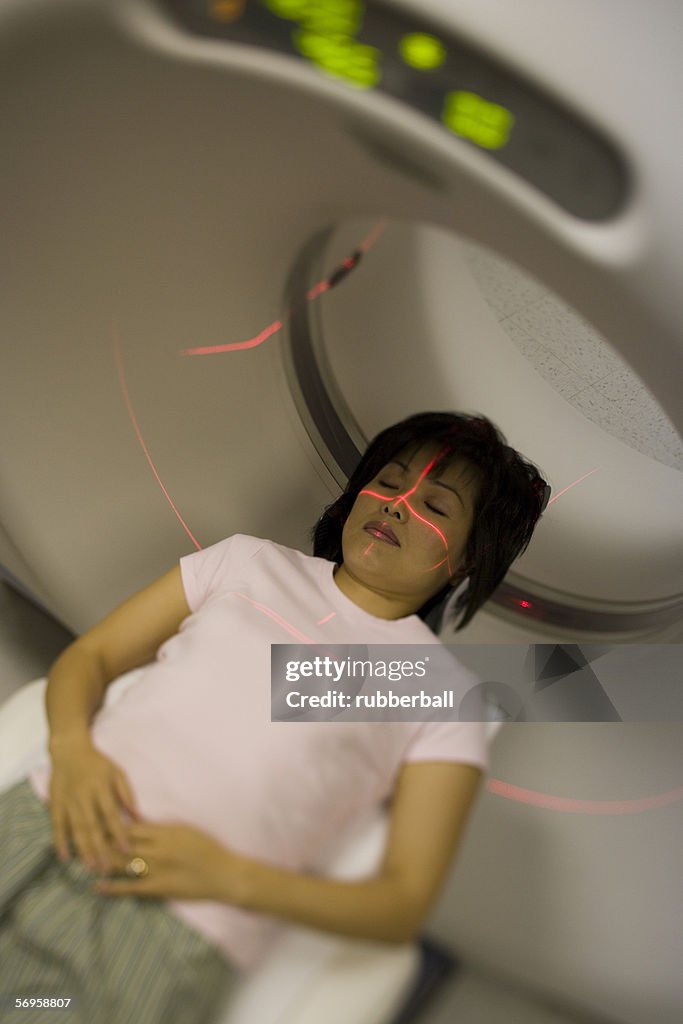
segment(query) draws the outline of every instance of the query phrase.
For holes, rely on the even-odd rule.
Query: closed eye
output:
[[[438,515],[443,517],[447,514],[436,508],[428,502],[425,502],[426,507]],[[380,479],[379,484],[389,489],[398,489],[397,485],[392,485]]]

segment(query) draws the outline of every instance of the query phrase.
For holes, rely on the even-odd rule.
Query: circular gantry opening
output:
[[[476,242],[432,225],[378,220],[347,223],[312,241],[292,277],[291,288],[311,301],[300,304],[290,327],[290,360],[299,410],[321,457],[343,487],[368,441],[386,426],[418,411],[447,410],[484,414],[500,428],[509,443],[537,465],[552,487],[551,501],[527,552],[516,562],[492,601],[508,614],[579,632],[639,636],[681,619],[680,595],[683,591],[680,520],[683,444],[654,396],[612,344],[576,310],[522,268]]]

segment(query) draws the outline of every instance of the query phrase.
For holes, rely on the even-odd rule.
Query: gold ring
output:
[[[141,878],[149,874],[149,864],[141,857],[134,857],[126,866],[125,870],[127,875],[131,877]]]

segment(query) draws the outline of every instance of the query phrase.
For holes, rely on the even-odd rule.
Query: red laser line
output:
[[[239,342],[215,346],[209,346],[186,350],[180,353],[184,356],[191,356],[211,354],[232,351],[244,350],[257,347],[263,343],[269,337],[276,332],[283,326],[283,322],[278,320],[262,331],[254,338]]]
[[[234,592],[237,596],[242,598],[252,605],[260,612],[273,620],[295,638],[307,644],[314,644],[316,642],[297,629],[279,614],[267,606],[255,601],[244,594],[240,592]]]
[[[359,253],[364,254],[372,247],[385,229],[386,221],[380,221],[373,227],[369,233],[359,244],[356,250],[356,254],[345,258],[337,269],[332,273],[328,279],[324,279],[306,293],[306,301],[310,302],[329,289],[346,275],[339,273],[343,268],[347,273],[356,266],[360,258]],[[251,349],[259,346],[282,328],[284,320],[276,320],[254,337],[243,341],[211,346],[204,346],[182,350],[180,354],[184,356],[194,356],[214,354]],[[287,320],[291,317],[297,307],[295,306],[287,315]]]
[[[310,301],[317,297],[320,294],[330,289],[330,284],[326,281],[322,281],[308,292],[306,296],[307,300]]]
[[[401,501],[404,502],[412,514],[438,533],[446,549],[446,558],[431,569],[426,571],[432,571],[442,565],[445,560],[448,564],[449,575],[453,575],[448,556],[448,544],[444,535],[441,530],[414,510],[406,498],[414,492],[435,463],[439,460],[450,450],[446,448],[433,458],[419,476],[413,488],[401,495],[394,498],[388,498],[383,495],[373,492],[368,489],[364,489],[360,493],[365,493],[375,497],[379,497],[381,500],[395,504]],[[366,554],[370,549],[370,545],[363,554]]]
[[[505,799],[546,810],[567,813],[602,815],[618,815],[640,813],[672,804],[683,799],[683,788],[644,798],[623,800],[592,800],[558,796],[517,786],[500,779],[493,778],[486,781],[486,786],[489,791]],[[236,593],[259,611],[272,619],[294,637],[308,644],[320,645],[308,637],[269,607],[253,600],[243,593]],[[320,620],[318,624],[327,621],[337,613],[334,612]],[[333,653],[323,646],[323,651],[328,654]]]
[[[624,800],[591,800],[561,797],[513,785],[498,779],[489,779],[486,784],[487,788],[496,795],[522,803],[540,808],[571,813],[610,815],[639,813],[674,803],[683,799],[683,788],[644,798]]]
[[[546,810],[567,813],[602,815],[618,815],[640,813],[672,804],[683,799],[683,788],[644,798],[624,800],[592,800],[557,796],[517,786],[499,779],[494,778],[486,780],[486,788],[497,796],[520,803]],[[272,619],[294,637],[308,644],[320,645],[308,637],[269,607],[253,600],[243,593],[236,593],[259,611]],[[337,613],[333,612],[318,623],[326,622]],[[323,651],[328,654],[333,653],[323,646]]]
[[[562,495],[566,493],[570,489],[578,484],[589,476],[598,471],[602,467],[597,467],[590,471],[583,476],[579,478],[550,499],[548,503],[548,507],[556,500]]]
[[[140,444],[157,481],[176,516],[198,550],[203,550],[193,535],[174,504],[158,473],[145,443],[134,412],[127,387],[124,369],[114,323],[113,327],[114,339],[114,348],[120,384],[127,410]],[[278,320],[259,333],[256,337],[245,341],[218,346],[210,346],[184,351],[182,355],[199,355],[230,351],[243,350],[257,347],[283,327],[283,320]],[[364,254],[377,240],[385,229],[386,222],[382,221],[374,225],[370,232],[359,244],[355,254],[342,260],[341,268],[348,272],[357,264],[360,257],[358,253]],[[306,294],[309,301],[332,287],[331,280],[340,279],[338,270],[334,271],[329,280],[324,280]],[[290,309],[289,317],[295,311]]]
[[[407,507],[413,515],[438,533],[447,550],[446,558],[427,571],[431,571],[439,567],[445,560],[448,564],[448,571],[452,576],[452,572],[448,555],[448,545],[442,532],[433,524],[416,512],[409,503],[403,497],[394,499],[372,491],[367,488],[358,493],[367,494],[377,497],[386,502],[393,501],[404,500]],[[370,545],[363,554],[365,554],[375,542],[373,540]],[[381,525],[388,525],[387,521],[383,520]]]
[[[365,253],[372,247],[386,228],[386,221],[381,221],[374,225],[370,232],[362,242],[358,244],[358,248]]]
[[[612,815],[616,814],[639,813],[683,800],[683,788],[654,796],[632,800],[612,801],[596,801],[559,797],[516,786],[498,779],[488,779],[486,785],[491,792],[504,798],[545,809],[573,813]],[[159,485],[176,515],[198,550],[202,549],[180,515],[162,482],[147,449],[134,412],[126,383],[125,372],[114,325],[114,349],[120,384],[129,416],[143,451]],[[315,642],[290,624],[280,615],[243,594],[238,594],[285,629],[291,635],[309,644]],[[334,612],[320,620],[319,624],[326,622],[337,613]],[[407,500],[402,496],[394,500],[404,500],[409,509],[413,511]],[[581,482],[597,468],[575,482]],[[413,489],[414,491],[425,474],[423,473]],[[572,484],[557,495],[563,494]]]
[[[166,498],[178,519],[197,549],[202,550],[201,546],[193,535],[174,504],[161,479],[152,460],[139,427],[128,391],[123,363],[116,331],[116,326],[112,323],[112,329],[114,337],[114,350],[120,385],[126,405],[129,416],[141,446],[154,475]]]
[[[313,645],[320,648],[320,642],[313,640],[290,623],[285,618],[268,606],[254,600],[247,595],[241,592],[232,592],[238,597],[242,598],[253,606],[262,614],[272,619],[275,623],[283,628],[288,633],[296,639],[309,645]],[[334,657],[333,653],[329,648],[321,647],[325,655]],[[320,621],[325,622],[336,615],[334,611]]]

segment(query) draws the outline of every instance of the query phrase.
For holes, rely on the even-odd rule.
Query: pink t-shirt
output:
[[[424,644],[441,642],[415,614],[399,620],[382,620],[360,609],[336,586],[333,563],[266,540],[238,534],[180,560],[184,588],[192,614],[183,621],[178,632],[160,647],[155,659],[117,701],[99,710],[90,728],[95,746],[125,769],[144,819],[155,823],[179,821],[202,829],[233,850],[293,871],[314,868],[317,855],[360,814],[382,803],[391,793],[402,761],[447,760],[488,767],[485,723],[465,722],[271,722],[270,643]],[[166,906],[242,968],[253,969],[287,924],[280,919],[220,902],[172,900]],[[29,776],[38,797],[48,800],[49,764]],[[477,677],[462,666],[463,686],[472,686]]]

